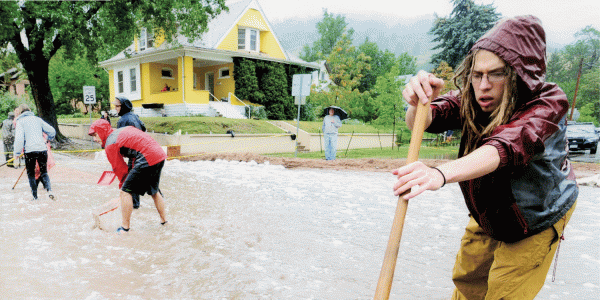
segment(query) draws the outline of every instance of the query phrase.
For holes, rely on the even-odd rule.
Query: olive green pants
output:
[[[456,287],[451,299],[460,300],[477,300],[516,299],[520,300],[533,299],[543,286],[557,248],[559,239],[575,208],[575,203],[567,214],[551,227],[544,231],[535,235],[514,243],[508,243],[497,241],[487,236],[472,217],[467,225],[465,234],[462,239],[460,249],[458,253],[453,271],[453,280]]]

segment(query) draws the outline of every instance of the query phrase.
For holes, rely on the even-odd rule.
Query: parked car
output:
[[[600,136],[600,127],[598,127],[596,128],[595,129],[596,134]]]
[[[597,151],[598,143],[600,138],[596,132],[596,129],[593,123],[571,123],[569,122],[567,126],[567,137],[569,146],[569,150],[576,151],[585,150],[589,149],[591,154],[595,154]]]

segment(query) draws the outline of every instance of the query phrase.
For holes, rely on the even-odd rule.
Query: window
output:
[[[240,50],[244,50],[245,48],[245,43],[246,45],[245,38],[245,34],[246,30],[243,28],[239,28],[238,31],[238,49]]]
[[[119,93],[123,93],[124,91],[123,73],[123,71],[118,71],[117,73],[118,91]]]
[[[173,79],[173,70],[169,68],[163,68],[161,72],[161,77],[167,79]]]
[[[130,75],[130,90],[131,92],[135,92],[137,88],[136,71],[136,69],[135,68],[131,68],[129,71]]]
[[[256,52],[260,51],[260,43],[259,30],[251,28],[238,28],[238,50],[247,50],[251,51]]]
[[[195,73],[193,73],[193,88],[196,89],[197,89],[197,74]]]
[[[250,30],[250,50],[253,51],[258,51],[257,46],[258,45],[257,40],[258,31],[256,30]]]
[[[147,31],[146,28],[142,28],[140,33],[139,44],[139,51],[143,51],[149,48],[153,47],[154,38],[153,34]]]
[[[147,43],[147,33],[145,28],[142,28],[141,33],[140,31],[139,46],[139,50],[142,51],[146,49]]]
[[[219,79],[224,78],[229,78],[230,76],[230,72],[229,68],[225,67],[227,68],[223,68],[219,69]]]
[[[120,68],[114,70],[113,81],[115,85],[115,93],[120,96],[124,96],[132,100],[137,100],[141,99],[140,64],[128,64],[130,65],[125,65]]]

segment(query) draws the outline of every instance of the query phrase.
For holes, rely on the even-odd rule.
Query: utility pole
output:
[[[571,109],[571,114],[570,112],[569,120],[573,121],[573,114],[575,107],[576,99],[579,86],[582,69],[583,63],[584,58],[581,58],[579,66],[579,68],[576,85],[574,95],[573,101]]]

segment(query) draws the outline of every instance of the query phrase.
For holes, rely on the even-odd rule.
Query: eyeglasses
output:
[[[482,80],[484,76],[486,76],[488,81],[494,83],[503,81],[506,78],[507,74],[503,71],[497,71],[499,72],[494,72],[485,74],[483,73],[477,72],[473,72],[471,75],[471,79],[474,84],[479,84]]]

